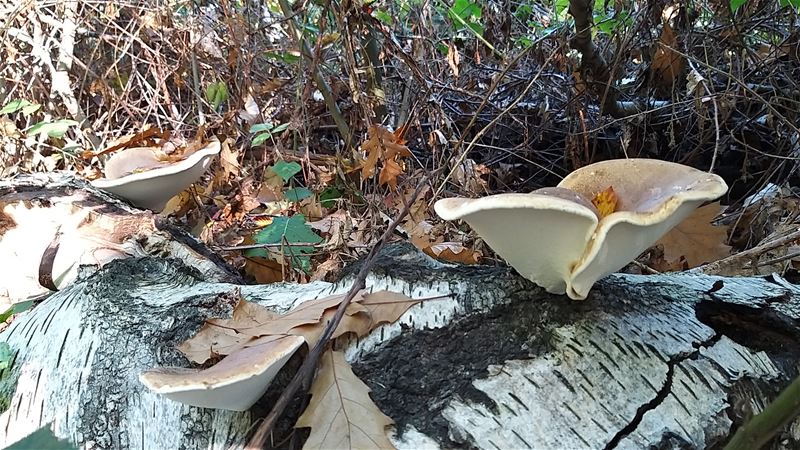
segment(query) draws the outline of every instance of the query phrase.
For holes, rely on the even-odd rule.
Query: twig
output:
[[[366,258],[351,287],[340,304],[333,319],[328,323],[315,346],[310,350],[302,365],[289,384],[284,390],[265,419],[259,426],[252,438],[247,443],[245,450],[259,450],[264,446],[276,423],[300,387],[313,376],[320,357],[345,313],[347,307],[358,292],[366,287],[366,278],[371,269],[378,254],[389,240],[397,226],[405,217],[421,192],[423,187],[427,186],[427,176],[420,183],[400,213],[387,228],[378,242],[372,249]]]
[[[736,254],[715,262],[691,270],[690,271],[708,274],[714,274],[719,272],[722,268],[730,266],[744,260],[753,260],[764,253],[791,243],[800,239],[800,229],[783,237]]]
[[[252,249],[258,248],[287,247],[305,247],[324,248],[326,244],[304,243],[285,243],[256,244],[222,247],[216,247],[215,250],[220,251],[232,251]]]

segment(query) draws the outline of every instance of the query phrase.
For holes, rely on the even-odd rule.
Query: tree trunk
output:
[[[550,295],[506,269],[482,266],[454,266],[438,263],[406,244],[394,244],[383,251],[366,284],[372,289],[388,289],[419,298],[436,297],[411,308],[398,323],[387,325],[357,342],[344,343],[356,374],[370,386],[375,403],[396,422],[395,444],[400,448],[421,448],[424,444],[445,448],[709,448],[723,443],[742,420],[763,408],[797,374],[800,302],[800,289],[778,278],[727,278],[688,273],[651,276],[613,275],[601,280],[585,302]],[[10,368],[0,372],[0,445],[7,445],[51,422],[56,434],[90,449],[241,448],[255,420],[267,411],[303,355],[296,354],[258,405],[248,412],[239,413],[185,406],[148,392],[138,380],[139,373],[155,366],[190,366],[174,347],[197,331],[206,318],[229,315],[237,294],[281,313],[313,297],[346,291],[350,275],[338,283],[284,284],[249,286],[227,283],[214,273],[202,273],[173,258],[135,257],[115,260],[50,296],[31,311],[20,316],[0,334],[15,354]],[[275,446],[290,446],[291,440],[281,443],[300,411],[300,397],[274,437]],[[776,448],[797,448],[800,429],[795,421],[772,445]]]

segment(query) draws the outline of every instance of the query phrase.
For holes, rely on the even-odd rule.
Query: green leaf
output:
[[[299,52],[266,52],[265,55],[267,58],[287,64],[295,64],[300,63],[301,57]]]
[[[556,12],[557,18],[561,20],[565,18],[568,11],[569,5],[569,0],[555,0],[554,4]]]
[[[23,99],[19,99],[10,102],[0,109],[0,114],[10,114],[21,110],[24,115],[28,116],[41,108],[41,105],[34,103],[29,102],[28,100]]]
[[[251,146],[257,146],[262,144],[268,139],[272,137],[272,133],[267,131],[260,134],[256,135],[251,144]]]
[[[33,300],[27,300],[25,301],[21,301],[13,304],[12,306],[2,313],[0,313],[0,323],[4,322],[13,315],[18,314],[27,310],[33,307]]]
[[[282,216],[274,218],[272,223],[261,230],[253,237],[256,244],[274,244],[287,243],[292,244],[303,243],[316,244],[324,240],[308,226],[302,213],[289,217]],[[306,254],[315,251],[313,246],[285,246],[274,248],[275,251],[282,251],[283,257],[296,267],[298,263],[302,271],[309,272],[311,268],[310,259]],[[251,257],[268,257],[268,253],[264,248],[245,250],[245,255]]]
[[[264,131],[272,131],[274,127],[274,125],[270,123],[261,123],[259,124],[255,124],[250,127],[250,132],[251,134],[255,134]]]
[[[0,342],[0,370],[3,370],[9,367],[13,354],[9,345],[5,342]]]
[[[275,165],[271,166],[272,170],[285,181],[287,181],[302,170],[302,167],[296,162],[287,162],[282,160],[276,162]]]
[[[393,20],[391,15],[386,11],[382,9],[375,9],[372,14],[376,19],[382,22],[387,25],[393,25]]]
[[[730,0],[730,7],[731,11],[735,13],[735,12],[747,2],[747,0]]]
[[[17,99],[19,100],[14,100],[8,103],[0,110],[0,114],[10,114],[18,111],[24,108],[32,106],[34,104],[24,99]]]
[[[292,202],[297,202],[310,197],[314,194],[308,188],[304,187],[293,188],[288,190],[283,193],[286,199]]]
[[[212,106],[214,110],[217,110],[221,104],[227,101],[229,97],[229,93],[226,85],[222,80],[217,82],[211,83],[207,86],[206,93],[206,99]]]
[[[285,130],[289,127],[289,123],[283,123],[283,124],[276,126],[272,131],[273,134],[277,134]]]
[[[75,445],[65,440],[58,439],[53,433],[49,426],[45,426],[5,449],[7,450],[78,450]]]
[[[335,200],[342,197],[341,192],[335,187],[331,186],[326,188],[320,193],[319,197],[321,206],[327,208],[331,208],[335,206]]]
[[[79,125],[77,121],[65,119],[55,121],[51,122],[42,121],[32,126],[28,131],[29,135],[47,134],[49,137],[58,138],[62,137],[71,126]]]

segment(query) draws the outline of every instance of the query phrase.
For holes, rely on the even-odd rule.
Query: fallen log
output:
[[[763,278],[730,278],[691,273],[642,276],[615,274],[600,281],[585,302],[549,294],[503,267],[445,265],[435,261],[406,244],[394,244],[383,251],[366,283],[370,289],[389,289],[417,298],[439,297],[414,306],[396,323],[383,326],[364,339],[343,344],[355,373],[371,388],[373,401],[397,423],[392,440],[398,448],[679,448],[712,448],[720,446],[743,421],[762,409],[797,373],[800,337],[800,289],[775,276]],[[131,257],[112,261],[92,274],[85,270],[77,280],[16,319],[0,335],[13,351],[12,366],[0,372],[0,445],[5,446],[48,424],[56,433],[88,449],[242,448],[247,436],[296,369],[302,354],[293,357],[255,408],[241,413],[184,406],[150,392],[137,380],[141,371],[157,366],[190,366],[174,347],[197,331],[206,319],[229,315],[238,295],[281,313],[311,298],[347,291],[353,275],[347,275],[338,283],[246,285],[226,281],[219,272],[199,271],[174,258]],[[273,446],[287,449],[302,443],[303,433],[291,432],[304,400],[300,395],[274,434]],[[774,448],[797,448],[800,430],[795,421],[773,443]]]

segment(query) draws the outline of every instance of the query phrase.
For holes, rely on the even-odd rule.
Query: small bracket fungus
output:
[[[573,299],[585,299],[593,284],[599,279],[620,269],[653,244],[668,231],[687,217],[704,202],[716,199],[727,191],[727,184],[718,176],[676,163],[649,159],[621,159],[596,163],[571,172],[557,187],[540,189],[528,194],[498,194],[477,199],[453,198],[439,200],[435,205],[436,213],[445,220],[463,219],[483,238],[488,245],[522,275],[552,293],[566,294]],[[601,218],[589,199],[611,186],[618,199],[615,211]]]
[[[273,340],[237,350],[210,368],[203,370],[180,368],[164,368],[154,369],[140,374],[139,379],[149,390],[163,395],[172,400],[193,406],[238,411],[244,411],[250,408],[266,391],[276,375],[294,353],[306,341],[302,336],[279,336]]]
[[[183,160],[175,163],[160,161],[150,148],[131,148],[112,155],[105,164],[105,177],[91,182],[95,187],[114,194],[127,200],[136,206],[155,211],[161,211],[169,199],[181,192],[199,179],[208,167],[213,159],[220,151],[220,142],[214,137],[206,146],[196,151]]]

